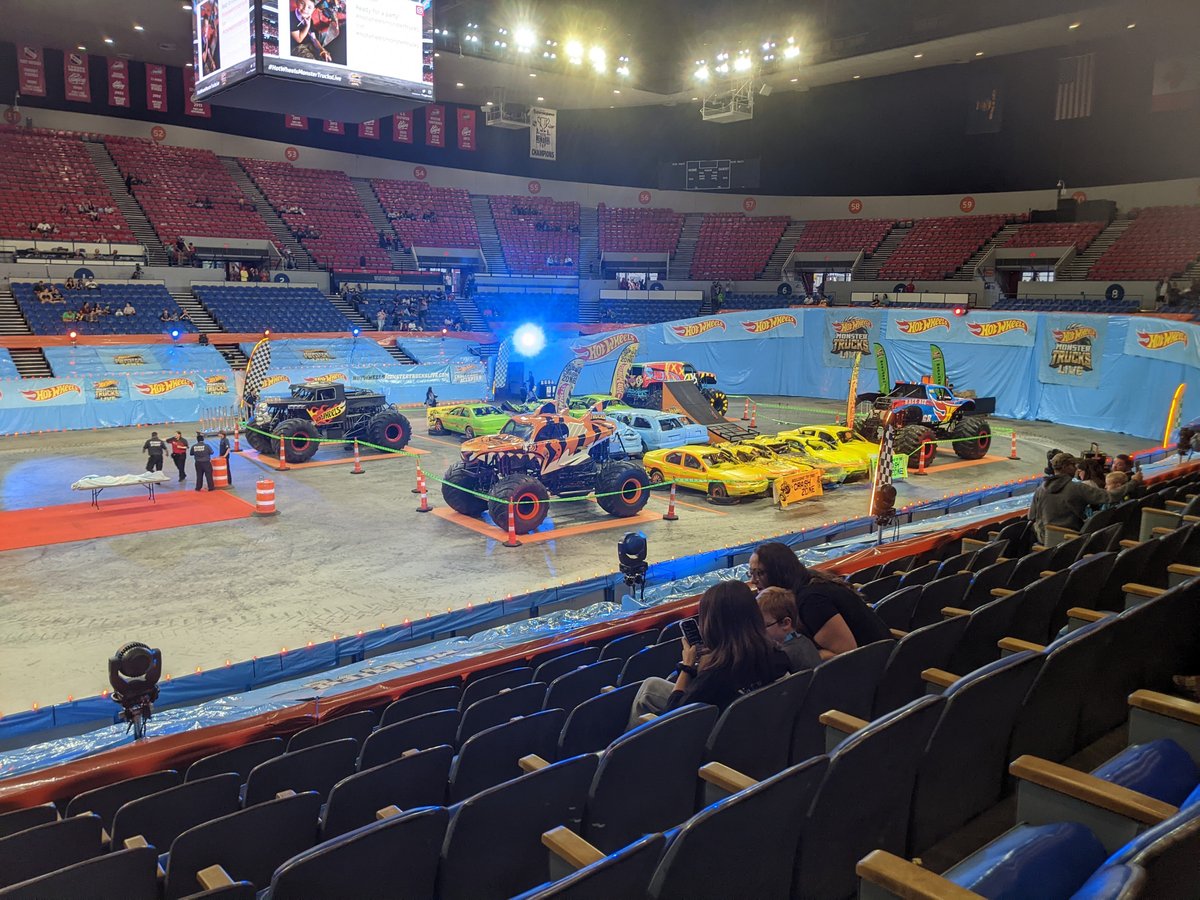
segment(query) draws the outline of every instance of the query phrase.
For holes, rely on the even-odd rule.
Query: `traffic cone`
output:
[[[1011,441],[1010,460],[1017,460],[1020,458],[1017,454],[1017,438],[1014,430],[1011,434]]]
[[[756,426],[756,422],[757,404],[754,404],[751,409],[750,418],[750,428],[755,430]]]
[[[927,452],[925,448],[928,446],[928,442],[923,442],[918,449],[918,468],[916,475],[923,476],[927,475],[926,470],[925,460]]]
[[[278,471],[286,471],[288,467],[286,460],[286,440],[280,435],[279,442],[279,462]]]
[[[240,452],[240,431],[238,422],[235,418],[233,427],[234,435],[234,446],[233,448],[234,452]]]
[[[670,486],[668,511],[661,517],[666,521],[675,521],[679,518],[675,511],[676,497],[676,485],[673,481]]]
[[[416,511],[422,513],[428,513],[431,509],[428,503],[428,497],[424,475],[418,464],[418,485],[420,493],[420,504]]]
[[[414,494],[420,494],[424,489],[424,474],[418,462],[416,469],[416,486],[410,491]]]
[[[507,538],[503,545],[506,547],[516,547],[521,546],[521,542],[517,540],[515,525],[515,513],[513,501],[510,499],[507,505]]]
[[[742,420],[745,421],[749,419],[750,402],[748,397],[745,399]]]
[[[354,442],[354,466],[351,473],[356,475],[363,474],[364,471],[361,465],[359,446],[357,438]]]

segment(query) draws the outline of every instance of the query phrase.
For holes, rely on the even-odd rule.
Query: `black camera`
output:
[[[632,589],[636,586],[641,585],[644,593],[645,576],[649,566],[646,560],[648,546],[646,536],[639,532],[629,532],[618,542],[618,556],[619,568],[627,585]]]
[[[158,682],[162,672],[162,652],[139,642],[131,642],[121,647],[108,661],[109,680],[113,690],[112,699],[123,707],[122,717],[133,731],[136,741],[144,738],[146,725],[153,712],[153,702],[159,697]]]

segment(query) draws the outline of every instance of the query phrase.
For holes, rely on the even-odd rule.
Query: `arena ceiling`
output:
[[[1195,0],[1010,0],[1004,4],[964,3],[959,0],[756,0],[591,0],[435,0],[438,58],[435,64],[438,99],[481,105],[503,92],[505,101],[571,109],[690,103],[725,80],[719,75],[702,84],[693,77],[700,61],[718,66],[718,54],[745,51],[753,58],[748,76],[781,92],[920,69],[959,64],[1032,50],[1084,44],[1124,34],[1160,33],[1166,41],[1188,22],[1195,29]],[[190,5],[186,0],[133,0],[124,4],[82,4],[75,0],[8,0],[5,39],[68,50],[81,45],[90,53],[183,66],[191,60]],[[517,28],[536,35],[536,46],[518,52],[513,39]],[[585,58],[578,66],[567,61],[566,47],[574,40],[584,46]],[[604,48],[606,59],[602,74],[585,57],[595,45]]]

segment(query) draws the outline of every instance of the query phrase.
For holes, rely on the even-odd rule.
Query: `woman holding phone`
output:
[[[674,682],[659,678],[647,678],[639,690],[632,707],[629,729],[640,725],[639,717],[647,713],[661,713],[689,703],[708,703],[723,710],[739,695],[771,683],[790,672],[788,657],[768,640],[755,596],[745,583],[725,580],[708,589],[700,600],[695,628],[685,624],[681,662],[676,667],[677,676]]]

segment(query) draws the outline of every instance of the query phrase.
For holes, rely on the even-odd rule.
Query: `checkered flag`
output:
[[[884,512],[891,504],[881,497],[881,493],[892,494],[892,491],[882,492],[883,487],[892,485],[892,467],[894,451],[894,442],[895,426],[890,416],[883,428],[871,499],[870,515],[877,516]]]
[[[243,390],[243,405],[249,407],[256,403],[264,381],[271,364],[270,338],[264,337],[253,348],[248,360]]]

